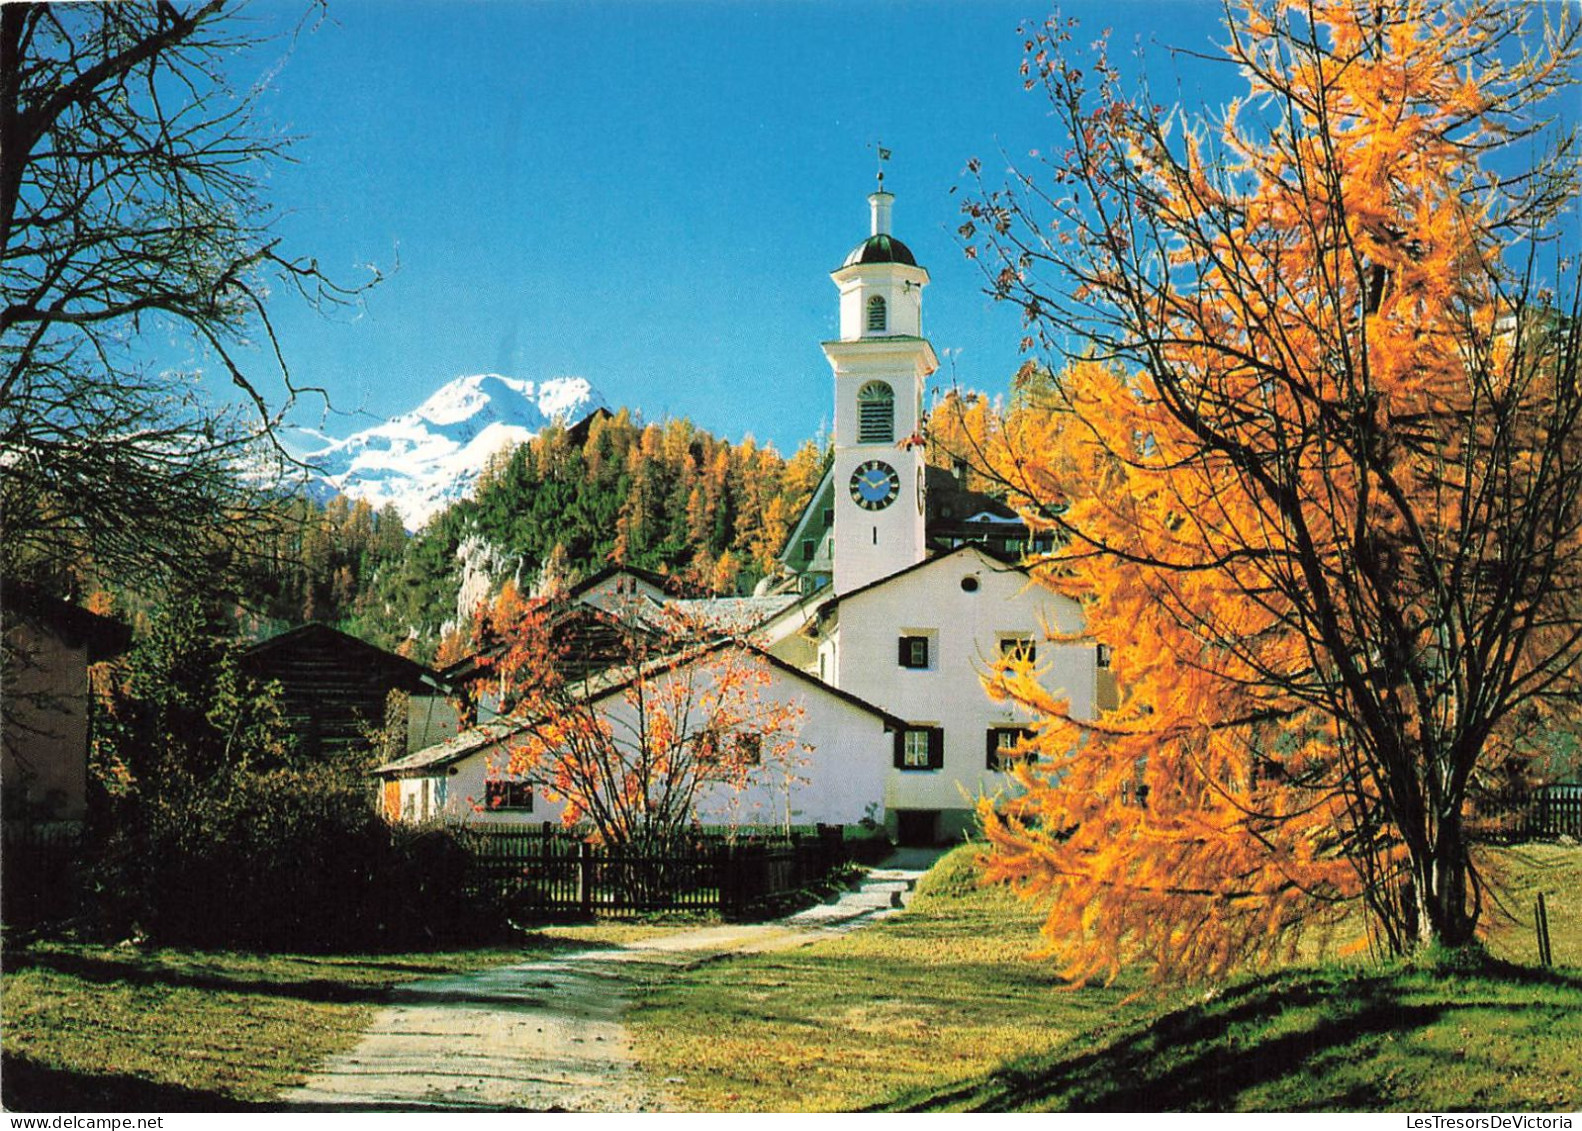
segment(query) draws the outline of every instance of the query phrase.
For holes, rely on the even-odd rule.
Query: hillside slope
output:
[[[1237,980],[1193,1003],[1125,1015],[1054,1049],[1014,1059],[986,1073],[945,1086],[901,1093],[881,1109],[918,1111],[1567,1111],[1582,1109],[1582,848],[1548,844],[1488,849],[1485,861],[1497,878],[1506,905],[1488,912],[1490,959],[1472,969],[1448,969],[1428,963],[1299,967]],[[1540,969],[1529,915],[1538,890],[1547,895],[1556,968]]]
[[[880,1109],[914,1111],[1573,1111],[1582,1105],[1582,977],[1495,963],[1480,972],[1299,970],[1238,982],[1209,1000],[1141,1021],[1102,1026],[1052,1053],[1013,1060],[984,1075],[940,1089],[903,1095]]]

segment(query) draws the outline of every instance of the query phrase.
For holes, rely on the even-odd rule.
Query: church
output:
[[[822,345],[832,370],[835,402],[833,465],[782,552],[781,564],[801,596],[765,622],[758,631],[769,653],[906,721],[894,740],[882,801],[886,824],[900,843],[930,843],[957,838],[972,827],[974,800],[1007,787],[1006,765],[1028,724],[1011,705],[990,701],[981,678],[1000,655],[1019,654],[1032,660],[1046,687],[1069,698],[1074,714],[1090,717],[1114,695],[1103,650],[1094,644],[1054,641],[1082,630],[1081,608],[1039,586],[1019,564],[1025,554],[1049,547],[1029,540],[1023,523],[998,501],[966,490],[959,474],[925,465],[925,384],[939,362],[923,331],[922,298],[930,276],[892,230],[893,198],[881,184],[869,198],[871,230],[831,276],[839,293],[839,337]]]
[[[832,371],[835,404],[832,467],[793,529],[780,558],[781,571],[747,598],[689,600],[646,571],[614,566],[570,591],[570,604],[602,613],[675,604],[741,632],[771,665],[776,688],[800,704],[813,757],[793,796],[771,796],[776,784],[765,781],[754,804],[800,825],[881,819],[899,844],[932,844],[959,838],[973,827],[975,799],[1008,788],[1007,768],[1029,723],[1011,705],[990,700],[981,678],[1001,655],[1024,656],[1079,717],[1112,703],[1114,688],[1101,646],[1070,641],[1084,623],[1079,605],[1036,584],[1020,562],[1041,548],[1014,513],[992,498],[966,490],[961,472],[929,467],[924,458],[925,388],[939,361],[923,331],[922,298],[930,276],[891,229],[893,200],[881,179],[870,199],[870,231],[831,275],[838,292],[839,337],[822,345]],[[560,810],[528,779],[501,784],[501,754],[509,740],[509,723],[481,716],[472,730],[379,768],[393,819],[453,816],[492,821],[553,819]],[[511,803],[480,806],[485,795]]]

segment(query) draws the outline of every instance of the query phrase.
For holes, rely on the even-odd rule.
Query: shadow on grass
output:
[[[491,1106],[468,1107],[397,1102],[348,1105],[318,1104],[287,1104],[276,1101],[248,1102],[219,1092],[187,1088],[126,1075],[82,1073],[44,1066],[26,1057],[6,1053],[0,1054],[0,1102],[7,1112],[149,1112],[172,1113],[201,1112],[426,1112],[457,1111],[518,1112],[532,1109]]]
[[[304,1001],[326,1003],[382,1003],[388,999],[390,990],[380,985],[364,985],[328,979],[297,979],[243,975],[175,968],[152,961],[146,964],[71,953],[36,952],[21,956],[7,956],[7,974],[13,974],[27,968],[48,970],[90,983],[201,989],[219,992],[293,998]]]
[[[130,1075],[92,1074],[47,1067],[23,1056],[0,1052],[0,1097],[7,1112],[85,1112],[108,1111],[187,1112],[270,1110],[269,1105],[251,1104],[220,1093],[155,1082]]]
[[[1526,1014],[1535,1002],[1515,999],[1509,992],[1546,987],[1568,995],[1582,991],[1582,979],[1495,962],[1472,978],[1437,980],[1431,972],[1409,970],[1375,977],[1347,977],[1322,973],[1271,975],[1238,985],[1214,1000],[1180,1009],[1115,1032],[1096,1031],[1085,1040],[1088,1050],[1011,1062],[993,1073],[943,1090],[900,1097],[882,1109],[996,1111],[1060,1109],[1074,1111],[1228,1111],[1243,1107],[1242,1098],[1274,1084],[1289,1110],[1371,1110],[1393,1102],[1386,1083],[1330,1080],[1330,1067],[1368,1060],[1383,1040],[1427,1028],[1453,1010],[1470,1009]],[[1430,1062],[1441,1054],[1426,1048],[1416,1053]]]
[[[338,961],[317,957],[283,956],[296,965],[323,967],[325,977],[295,977],[263,970],[193,968],[185,959],[167,960],[157,954],[103,957],[71,950],[24,949],[6,951],[5,966],[8,976],[30,968],[51,971],[90,983],[196,989],[236,994],[286,998],[315,1003],[352,1004],[385,1004],[403,997],[403,983],[426,977],[454,977],[464,973],[443,965],[414,962],[386,962],[377,956]],[[499,965],[550,959],[564,953],[603,949],[601,944],[539,936],[518,956],[501,952]],[[377,978],[359,980],[360,973],[375,970]],[[200,962],[203,952],[192,952]]]

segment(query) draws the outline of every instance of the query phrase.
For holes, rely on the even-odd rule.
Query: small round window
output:
[[[974,575],[967,575],[962,578],[960,583],[962,591],[970,593],[976,592],[979,588],[980,583],[978,578]]]

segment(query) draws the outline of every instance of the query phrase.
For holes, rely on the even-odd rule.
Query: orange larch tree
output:
[[[1522,727],[1577,698],[1582,657],[1582,399],[1577,383],[1576,164],[1572,138],[1543,115],[1575,79],[1576,30],[1563,10],[1510,4],[1273,0],[1229,5],[1223,59],[1248,79],[1248,93],[1211,121],[1156,104],[1146,87],[1128,94],[1100,39],[1078,67],[1070,22],[1054,20],[1027,35],[1026,85],[1045,93],[1064,137],[1029,170],[969,201],[962,234],[998,296],[1025,309],[1029,348],[1080,342],[1052,372],[1029,364],[1014,410],[961,422],[981,466],[1008,486],[1034,524],[1058,532],[1059,548],[1034,566],[1042,581],[1086,603],[1089,633],[1110,648],[1122,692],[1118,708],[1078,721],[1019,664],[1003,665],[990,682],[1040,720],[1019,797],[984,803],[990,872],[1049,904],[1049,942],[1079,979],[1143,959],[1160,973],[1210,974],[1273,955],[1361,899],[1378,942],[1393,951],[1473,941],[1486,899],[1466,821],[1481,778],[1517,756]]]

